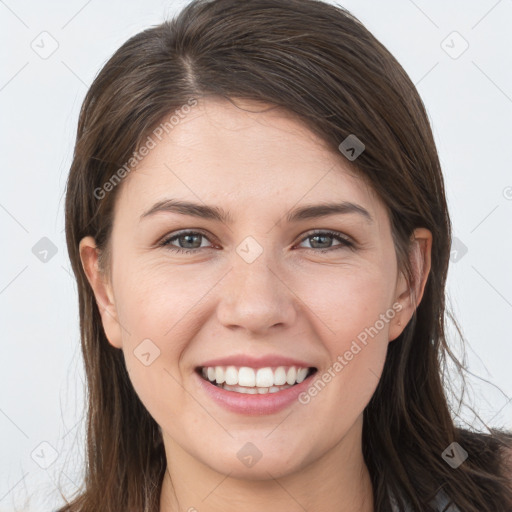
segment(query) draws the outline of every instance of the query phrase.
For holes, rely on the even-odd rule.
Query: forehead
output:
[[[151,205],[169,196],[217,204],[233,204],[238,210],[237,215],[288,208],[300,202],[349,200],[358,202],[375,211],[379,206],[372,191],[342,155],[333,151],[301,121],[295,115],[277,107],[247,100],[235,100],[237,107],[225,99],[201,101],[159,140],[134,170],[124,179],[116,205],[116,212],[123,210],[123,215],[139,216]]]

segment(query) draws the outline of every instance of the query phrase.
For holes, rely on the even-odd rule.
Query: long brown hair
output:
[[[445,285],[450,253],[451,229],[439,159],[425,108],[413,84],[397,61],[348,10],[314,0],[194,0],[176,18],[131,37],[108,61],[90,87],[80,113],[75,151],[67,185],[66,206],[66,238],[72,267],[78,283],[81,341],[88,387],[87,456],[83,489],[59,512],[157,512],[166,460],[159,427],[139,400],[126,371],[122,351],[112,347],[105,336],[95,298],[83,270],[78,249],[81,238],[92,235],[101,252],[103,269],[108,272],[108,251],[114,202],[120,187],[103,188],[141,146],[155,127],[192,99],[213,96],[259,100],[291,111],[335,150],[350,133],[365,143],[365,151],[352,163],[388,207],[399,266],[412,281],[407,255],[410,236],[415,227],[425,227],[433,233],[431,270],[422,301],[400,337],[389,345],[384,370],[377,388],[364,412],[363,453],[371,476],[376,512],[391,511],[391,495],[402,511],[407,505],[415,512],[432,510],[430,503],[442,491],[463,512],[501,511],[512,510],[512,496],[504,462],[505,446],[512,446],[512,433],[493,429],[488,435],[455,427],[444,386],[449,357],[463,377],[464,368],[451,351],[446,339]],[[455,470],[440,456],[452,442],[458,442],[470,456]]]

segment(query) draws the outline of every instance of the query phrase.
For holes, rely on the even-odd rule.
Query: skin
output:
[[[133,387],[162,430],[168,466],[162,489],[160,512],[260,510],[373,512],[372,485],[362,454],[362,415],[378,384],[389,343],[399,336],[421,299],[430,268],[431,232],[419,227],[413,234],[410,254],[417,278],[410,288],[399,271],[387,212],[382,202],[352,169],[343,155],[331,151],[303,124],[278,108],[264,110],[254,102],[237,100],[238,105],[257,112],[247,112],[222,99],[201,101],[147,156],[123,182],[116,201],[111,246],[112,273],[104,276],[98,268],[94,238],[86,237],[79,243],[82,263],[97,300],[108,341],[123,352]],[[205,360],[237,354],[278,354],[307,360],[323,374],[362,332],[398,302],[402,308],[318,394],[305,405],[298,403],[272,415],[248,416],[227,411],[212,401],[198,386],[193,370]],[[232,224],[165,212],[139,219],[154,203],[169,197],[222,207],[232,215]],[[357,213],[339,214],[289,224],[284,217],[293,207],[343,200],[359,204],[371,214],[372,222]],[[201,230],[206,236],[172,241],[173,247],[198,247],[193,254],[178,254],[156,244],[164,237],[185,229]],[[252,236],[264,252],[249,264],[235,250],[247,236]],[[143,365],[133,352],[148,337],[161,352],[149,366]],[[263,456],[253,467],[246,467],[235,455],[248,442],[255,444]],[[314,229],[334,230],[354,240],[357,248],[352,249],[331,238],[317,240],[311,235]],[[332,246],[331,252],[318,252]]]

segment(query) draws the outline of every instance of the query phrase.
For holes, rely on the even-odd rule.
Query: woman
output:
[[[231,510],[394,511],[458,510],[468,512],[512,510],[511,465],[512,433],[493,430],[488,436],[455,427],[442,384],[446,354],[456,362],[446,341],[444,291],[450,251],[451,231],[439,161],[427,116],[415,87],[390,53],[347,10],[312,0],[193,1],[175,19],[134,36],[115,53],[92,84],[82,107],[66,199],[66,234],[71,263],[78,282],[82,344],[89,390],[87,464],[84,490],[60,511],[227,511]]]

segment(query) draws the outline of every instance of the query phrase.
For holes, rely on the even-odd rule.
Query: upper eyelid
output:
[[[211,236],[205,232],[204,233],[201,229],[195,228],[197,229],[189,229],[179,230],[176,232],[172,232],[167,234],[162,237],[161,241],[163,244],[163,242],[178,238],[180,236],[181,236],[189,234],[198,234],[211,241]]]

